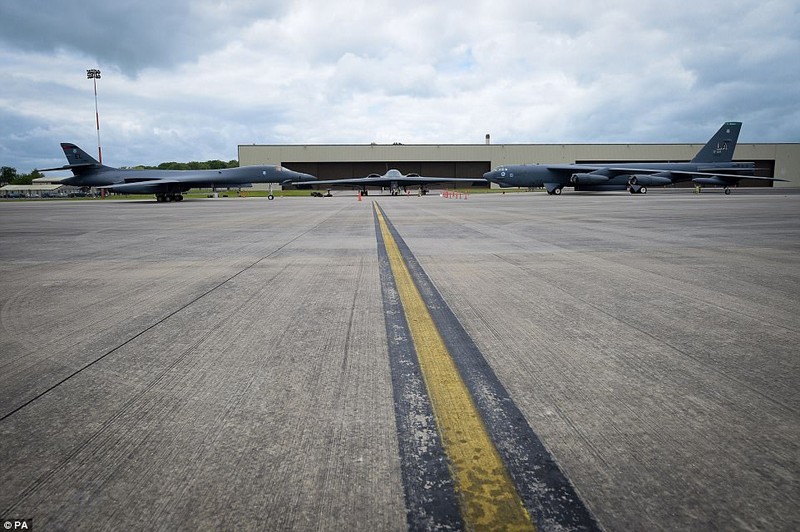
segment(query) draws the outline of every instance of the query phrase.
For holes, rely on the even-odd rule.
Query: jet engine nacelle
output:
[[[574,174],[570,177],[570,182],[575,185],[593,185],[606,183],[610,177],[602,175],[589,173],[578,173]]]
[[[654,175],[645,174],[643,175],[631,175],[628,182],[632,185],[653,186],[671,185],[673,182],[670,178]]]

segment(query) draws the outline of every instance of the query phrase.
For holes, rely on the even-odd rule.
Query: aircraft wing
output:
[[[735,182],[742,179],[748,179],[768,181],[786,181],[785,179],[729,173],[737,169],[722,168],[727,172],[715,172],[713,168],[706,168],[694,171],[648,168],[618,167],[594,165],[562,164],[545,166],[550,170],[567,173],[586,172],[600,172],[611,177],[622,174],[657,174],[662,177],[668,177],[679,180],[689,180],[695,177],[717,177],[724,181]],[[751,171],[754,169],[750,168],[741,171]]]
[[[748,175],[745,176],[732,174],[711,173],[699,172],[701,173],[681,172],[694,182],[700,184],[726,186],[735,185],[742,179],[765,181],[788,181],[784,179],[771,177],[752,176]]]
[[[154,179],[148,180],[114,184],[98,187],[97,188],[113,190],[114,192],[129,193],[155,193],[159,190],[169,188],[170,185],[181,184],[185,182],[175,179]]]
[[[439,183],[452,183],[456,184],[481,183],[486,183],[486,180],[482,178],[450,178],[415,176],[407,176],[399,180],[391,179],[386,180],[396,182],[399,184],[416,184]]]
[[[292,185],[304,184],[334,186],[390,186],[394,184],[401,186],[410,185],[416,185],[436,183],[461,183],[465,184],[472,183],[484,183],[487,181],[482,178],[450,178],[436,177],[414,176],[390,177],[382,176],[346,179],[326,180],[321,180],[310,182],[293,182]]]
[[[678,175],[702,177],[703,176],[714,176],[723,178],[740,179],[748,179],[770,181],[786,181],[785,179],[770,177],[726,173],[702,171],[679,171],[671,170],[667,172]]]
[[[69,179],[73,176],[71,174],[70,176],[54,177],[42,177],[33,179],[32,182],[34,184],[61,184],[64,180]],[[43,169],[39,172],[44,171]]]
[[[660,176],[675,176],[679,181],[681,177],[685,180],[689,180],[695,178],[702,178],[711,177],[718,178],[722,181],[733,183],[743,179],[748,179],[766,181],[787,181],[784,179],[779,178],[737,174],[725,172],[726,173],[707,171],[706,169],[694,171],[670,170],[643,169],[629,168],[625,169],[619,168],[609,168],[609,170],[618,174],[632,174],[636,173],[645,174],[657,174]]]

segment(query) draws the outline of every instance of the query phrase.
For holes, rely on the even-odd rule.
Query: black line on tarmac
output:
[[[390,220],[381,208],[384,218],[416,285],[482,416],[485,424],[532,518],[538,529],[600,530],[599,526],[569,481],[513,401],[480,351],[435,287]],[[392,334],[387,317],[387,334],[391,340]],[[383,249],[382,238],[379,233],[379,251]],[[410,336],[406,336],[406,342],[411,343]]]
[[[46,395],[74,377],[141,336],[169,319],[240,275],[281,250],[306,234],[323,224],[325,222],[320,222],[272,251],[211,288],[190,301],[129,338],[115,347],[109,350],[94,360],[86,364],[25,402],[0,417],[0,422],[2,422],[19,411]]]
[[[447,459],[438,431],[410,332],[392,271],[382,234],[377,212],[373,209],[378,252],[380,278],[393,388],[396,421],[406,505],[407,522],[409,530],[462,530],[464,527]]]

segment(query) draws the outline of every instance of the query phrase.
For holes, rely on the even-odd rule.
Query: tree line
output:
[[[149,166],[141,165],[133,167],[122,167],[129,169],[188,170],[201,170],[216,169],[235,168],[239,166],[237,160],[224,161],[218,160],[209,160],[202,162],[194,161],[185,163],[175,162],[163,162],[156,166]],[[19,174],[16,168],[3,165],[0,169],[0,187],[7,184],[18,185],[30,185],[34,179],[39,178],[44,176],[35,168],[30,174]]]
[[[31,185],[34,178],[35,179],[43,176],[39,171],[35,169],[29,174],[18,174],[16,168],[6,166],[2,166],[0,169],[0,187],[7,184],[18,185]]]
[[[179,170],[199,170],[218,169],[235,168],[239,166],[237,160],[231,160],[227,162],[219,160],[207,160],[209,161],[202,162],[194,161],[185,163],[173,162],[163,162],[156,166],[149,166],[141,165],[128,168],[137,169]]]

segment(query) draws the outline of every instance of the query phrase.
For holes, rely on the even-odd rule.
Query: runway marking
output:
[[[510,476],[486,429],[469,392],[435,325],[379,209],[375,203],[383,239],[402,304],[411,333],[445,451],[452,467],[463,516],[469,528],[534,530],[534,527]]]
[[[374,212],[375,226],[383,305],[394,400],[401,470],[406,503],[407,523],[409,530],[461,530],[465,528],[460,512],[453,479],[447,461],[413,343],[410,339],[410,332],[392,271],[376,209]]]
[[[391,363],[409,528],[530,529],[538,528],[572,530],[598,530],[598,526],[552,457],[531,428],[480,352],[378,204],[373,203]],[[426,465],[436,466],[435,453],[444,457],[452,483],[442,481],[440,472],[429,473]],[[419,426],[434,431],[434,437],[421,436],[429,445],[420,443]],[[443,511],[454,492],[459,508]],[[413,420],[424,419],[429,411],[435,421],[431,427]],[[437,489],[436,481],[443,493],[439,502],[428,500]],[[463,525],[452,516],[460,510]],[[421,450],[429,455],[424,459],[414,454]]]

